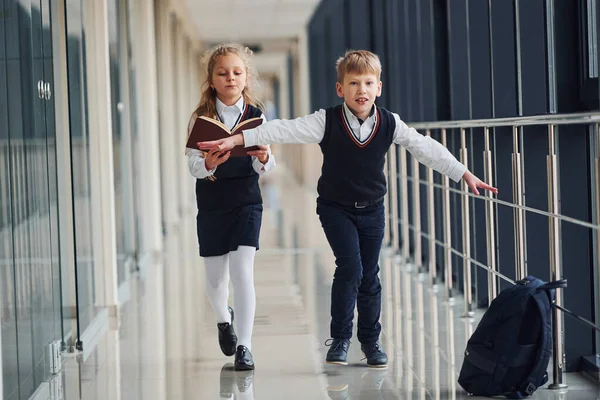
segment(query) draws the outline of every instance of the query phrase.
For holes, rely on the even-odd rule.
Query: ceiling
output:
[[[248,45],[264,45],[270,42],[296,38],[302,31],[320,0],[186,0],[191,19],[196,25],[200,40],[208,44],[231,41],[239,42]]]

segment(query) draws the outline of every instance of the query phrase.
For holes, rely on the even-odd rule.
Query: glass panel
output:
[[[0,231],[2,323],[3,393],[4,399],[27,399],[47,377],[45,346],[58,337],[59,314],[56,305],[60,298],[55,298],[56,270],[50,262],[52,257],[50,211],[49,180],[45,109],[47,101],[42,95],[44,76],[43,30],[49,28],[49,21],[43,26],[40,0],[16,2],[12,0],[5,0],[0,3],[2,15],[0,21],[0,156]],[[56,168],[52,172],[56,181]],[[51,81],[51,73],[46,78]]]
[[[134,37],[137,28],[135,24],[137,21],[135,11],[135,6],[133,0],[123,0],[123,9],[126,9],[126,19],[128,22],[125,30],[127,41],[126,55],[128,70],[127,70],[129,101],[129,122],[128,127],[130,131],[129,135],[130,147],[132,155],[130,164],[132,170],[131,177],[140,177],[139,169],[141,165],[139,151],[132,150],[140,148],[138,131],[137,106],[136,98],[137,88],[136,66],[133,58],[132,47],[132,37]],[[138,222],[141,217],[140,213],[141,207],[139,202],[140,198],[132,194],[138,193],[136,180],[132,178],[130,187],[134,204],[132,212],[130,214],[130,220],[132,225],[133,237],[135,245],[136,258],[140,251],[139,244],[141,242],[144,232],[140,231]]]
[[[20,57],[17,41],[18,33],[17,5],[2,0],[1,5],[2,18],[0,18],[0,299],[2,306],[0,310],[2,337],[2,360],[3,398],[7,400],[17,399],[19,394],[18,389],[19,385],[17,341],[15,277],[12,226],[12,197],[10,185],[13,177],[10,155],[10,135],[15,124],[19,122],[13,118],[9,121],[10,112],[14,110],[14,103],[9,95],[8,88],[9,79],[14,77],[15,71],[19,71]]]
[[[67,47],[67,71],[68,77],[70,130],[72,158],[74,218],[76,264],[77,300],[79,336],[85,330],[96,315],[98,310],[95,306],[94,275],[94,269],[92,249],[90,170],[89,158],[90,152],[87,121],[87,99],[85,58],[85,32],[83,26],[82,4],[80,0],[67,0],[66,7]]]
[[[54,314],[52,298],[52,272],[49,260],[50,231],[48,213],[48,189],[45,110],[46,99],[40,97],[35,83],[42,80],[45,89],[49,88],[48,81],[44,76],[44,69],[42,45],[42,21],[40,0],[32,0],[31,5],[32,31],[32,59],[33,73],[30,78],[32,84],[33,118],[33,129],[26,133],[27,138],[25,144],[27,176],[28,215],[27,222],[29,229],[29,255],[30,275],[29,279],[30,293],[30,321],[33,370],[33,383],[34,389],[45,380],[47,372],[45,365],[45,348],[54,338]]]
[[[113,142],[115,201],[115,212],[117,240],[118,282],[122,283],[127,279],[129,270],[135,251],[135,237],[133,213],[134,209],[133,204],[132,163],[131,140],[129,122],[129,92],[127,71],[128,67],[127,52],[128,43],[127,38],[127,13],[126,4],[121,0],[109,0],[108,5],[110,70]]]
[[[33,373],[33,364],[31,290],[30,280],[31,276],[29,227],[30,206],[28,189],[27,142],[31,139],[34,128],[34,119],[38,111],[33,108],[33,85],[32,20],[30,2],[14,5],[9,2],[16,14],[15,38],[6,43],[7,47],[16,49],[9,51],[17,56],[17,62],[10,62],[7,74],[8,94],[10,94],[9,113],[10,155],[11,181],[14,262],[15,268],[16,314],[19,384],[20,398],[26,398],[34,390]]]
[[[62,315],[62,304],[60,280],[60,264],[58,218],[58,200],[56,146],[56,138],[55,115],[54,98],[51,87],[50,98],[44,102],[45,110],[45,136],[46,142],[45,173],[47,177],[45,200],[47,204],[47,211],[43,212],[48,221],[48,232],[47,249],[45,253],[47,268],[51,271],[50,282],[46,283],[50,286],[51,296],[47,296],[48,304],[52,304],[54,312],[52,324],[45,325],[45,331],[52,327],[53,339],[64,339],[61,323]],[[49,83],[54,83],[53,64],[52,31],[51,29],[50,0],[42,0],[42,23],[43,45],[43,66],[44,80]]]

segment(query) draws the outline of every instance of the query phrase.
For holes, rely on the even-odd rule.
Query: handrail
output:
[[[552,306],[560,310],[570,316],[576,320],[585,324],[597,331],[600,332],[600,326],[596,325],[590,321],[584,318],[565,308],[555,304],[552,304]]]
[[[595,187],[597,215],[590,222],[560,214],[557,129],[562,125],[586,125],[594,142],[600,144],[600,111],[568,114],[554,114],[523,117],[449,121],[417,122],[407,124],[429,136],[433,130],[441,130],[441,143],[446,146],[448,130],[458,128],[460,132],[460,160],[468,169],[470,150],[467,144],[467,128],[483,128],[480,133],[485,140],[484,169],[485,180],[491,183],[496,166],[492,161],[495,156],[491,143],[494,127],[512,127],[512,177],[513,201],[500,200],[489,194],[478,196],[471,193],[463,180],[459,189],[451,186],[447,177],[440,183],[436,183],[431,172],[421,178],[415,157],[409,159],[405,147],[393,146],[389,154],[387,171],[391,192],[390,205],[393,209],[388,217],[393,228],[388,237],[391,248],[405,259],[421,263],[422,239],[428,239],[430,261],[418,268],[430,276],[432,285],[437,286],[436,271],[436,248],[443,251],[444,257],[443,265],[447,300],[452,300],[454,287],[452,281],[453,255],[458,258],[458,263],[462,264],[464,287],[471,287],[472,266],[486,271],[488,282],[488,303],[498,295],[499,278],[513,284],[513,279],[499,272],[496,263],[496,233],[497,205],[512,208],[515,227],[515,281],[523,278],[528,274],[523,255],[526,247],[525,213],[534,213],[548,218],[550,261],[550,280],[562,280],[561,249],[561,223],[568,223],[587,228],[600,238],[600,187]],[[523,200],[524,170],[521,140],[525,137],[524,126],[543,126],[547,129],[548,145],[546,160],[548,210],[543,210],[526,205]],[[563,307],[563,292],[557,289],[552,306],[553,383],[549,387],[553,389],[567,388],[564,382],[564,350],[563,313],[600,332],[599,326]],[[481,262],[472,258],[470,240],[470,201],[473,197],[484,201],[485,210],[487,262]],[[461,217],[458,223],[462,236],[462,249],[452,247],[450,231],[450,194],[458,195],[461,209]],[[465,317],[473,317],[471,291],[465,290]],[[596,175],[600,174],[600,145],[593,149]],[[421,226],[421,206],[427,206],[427,218],[428,232]],[[442,218],[443,229],[438,233],[435,227],[436,218]],[[434,204],[439,205],[443,213],[441,217],[436,216]],[[427,198],[420,197],[421,185],[427,188]],[[441,191],[441,203],[434,199],[435,190]],[[412,221],[410,221],[408,207],[412,203]],[[410,237],[414,242],[414,249],[410,250]],[[409,196],[409,183],[414,187]],[[398,237],[403,237],[401,249]]]
[[[434,239],[434,243],[445,249],[449,249],[452,253],[461,258],[466,259],[473,264],[482,268],[511,284],[516,284],[515,280],[512,279],[494,270],[490,267],[470,257],[468,257],[464,254],[436,239]],[[434,238],[432,236],[424,232],[420,231],[410,223],[408,225],[409,229],[424,238],[430,240]],[[399,219],[396,221],[401,223],[403,222]]]
[[[495,275],[509,283],[515,285],[516,283],[514,280],[494,270],[489,266],[470,257],[466,256],[452,247],[424,232],[415,230],[417,229],[412,224],[408,223],[409,230],[416,232],[420,236],[429,240],[434,240],[435,244],[443,248],[450,249],[451,252],[460,258],[467,259],[473,264]],[[553,303],[552,306],[567,314],[576,320],[586,325],[599,332],[600,332],[600,326],[586,319],[563,307]],[[402,220],[399,219],[395,222],[403,224]]]
[[[417,182],[421,185],[428,187],[433,186],[431,187],[447,190],[453,193],[475,198],[480,200],[487,201],[512,208],[531,212],[540,215],[555,218],[562,221],[572,223],[572,224],[591,229],[600,231],[600,224],[595,224],[564,215],[552,213],[531,207],[518,205],[491,197],[488,197],[467,192],[457,189],[451,187],[447,188],[441,184],[435,183],[430,183],[421,179],[417,180],[409,176],[401,176],[411,182]]]
[[[585,113],[555,114],[521,117],[514,117],[487,119],[461,120],[447,121],[415,122],[407,123],[407,125],[416,129],[439,129],[496,127],[519,126],[555,125],[591,124],[600,123],[600,112],[587,112]]]

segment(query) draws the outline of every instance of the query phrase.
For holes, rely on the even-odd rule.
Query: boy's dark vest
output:
[[[373,134],[365,143],[360,143],[354,136],[343,115],[343,105],[326,109],[326,120],[325,133],[320,145],[323,157],[322,173],[317,186],[319,197],[342,204],[353,204],[359,202],[375,201],[384,197],[386,193],[386,179],[384,174],[385,156],[392,142],[396,124],[392,113],[380,107],[376,108],[378,115]]]
[[[218,166],[214,174],[215,180],[201,179],[197,179],[196,186],[196,192],[198,210],[231,209],[241,206],[262,204],[262,199],[258,181],[259,177],[252,165],[252,156],[245,157],[232,157],[224,163]],[[261,117],[262,113],[258,108],[247,104],[239,122],[252,118]]]

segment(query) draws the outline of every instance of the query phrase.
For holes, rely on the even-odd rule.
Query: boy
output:
[[[477,187],[497,193],[496,189],[478,179],[441,144],[409,127],[396,114],[374,105],[375,99],[382,94],[381,65],[378,56],[368,51],[349,51],[337,61],[337,94],[345,103],[293,120],[275,120],[226,139],[198,144],[201,149],[229,150],[236,145],[252,146],[279,143],[319,143],[323,154],[322,174],[318,182],[317,212],[328,241],[336,258],[336,263],[331,296],[330,348],[325,359],[327,363],[346,365],[352,329],[355,304],[358,310],[358,338],[369,367],[387,367],[387,357],[379,341],[380,330],[381,290],[378,261],[384,233],[385,221],[383,199],[387,189],[384,171],[385,156],[392,143],[400,144],[422,163],[458,182],[462,177],[475,194],[479,194]]]

